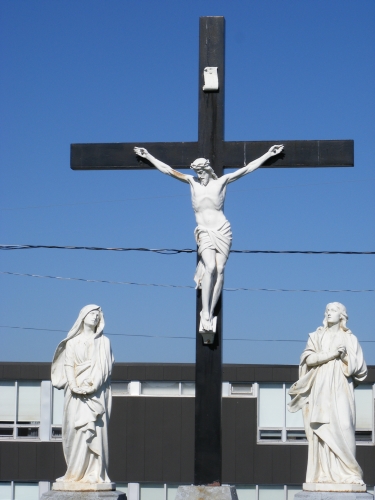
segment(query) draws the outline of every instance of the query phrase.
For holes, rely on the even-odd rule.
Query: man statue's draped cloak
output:
[[[98,306],[86,306],[80,313],[79,317],[66,338],[57,346],[52,365],[52,385],[59,389],[64,388],[64,411],[62,429],[63,450],[67,464],[67,470],[64,476],[56,481],[96,483],[110,482],[107,472],[108,466],[108,426],[111,410],[111,390],[110,379],[112,367],[114,360],[111,350],[109,339],[103,336],[104,320],[102,312]],[[83,339],[80,335],[84,318],[89,312],[98,309],[100,313],[100,320],[96,330],[90,339]],[[89,381],[95,389],[93,393],[85,395],[76,394],[71,391],[65,369],[68,366],[73,367],[77,387],[85,385],[84,381]]]
[[[306,483],[347,483],[363,484],[362,477],[362,471],[355,457],[355,412],[354,387],[367,376],[367,370],[362,351],[357,339],[349,330],[332,333],[328,332],[326,328],[321,327],[315,332],[310,334],[306,347],[301,356],[299,372],[299,379],[290,389],[289,393],[293,398],[289,405],[289,411],[295,412],[302,408],[305,430],[309,444]],[[344,360],[337,358],[316,366],[307,367],[306,360],[310,354],[334,351],[340,346],[345,346],[347,351]]]
[[[226,220],[222,225],[222,226],[216,229],[209,229],[200,225],[197,226],[194,232],[195,239],[198,246],[198,253],[201,257],[202,252],[207,249],[211,249],[216,251],[227,257],[228,259],[232,242],[232,233],[230,223]],[[205,271],[204,264],[200,257],[196,270],[194,278],[197,285],[196,288],[200,288],[201,282]]]

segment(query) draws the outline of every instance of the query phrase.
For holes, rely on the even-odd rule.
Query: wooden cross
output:
[[[199,65],[199,85],[198,142],[147,143],[71,144],[71,166],[72,170],[146,169],[155,168],[141,158],[136,156],[133,150],[135,146],[145,147],[155,156],[175,169],[187,169],[196,158],[201,157],[209,159],[216,174],[221,177],[224,168],[241,168],[252,160],[261,156],[274,144],[285,144],[284,155],[279,155],[267,161],[262,167],[329,167],[354,165],[354,144],[352,140],[285,141],[281,140],[263,141],[230,142],[224,141],[224,40],[225,26],[223,17],[200,17]],[[215,312],[218,319],[215,340],[212,345],[204,345],[199,330],[201,303],[201,293],[198,289],[197,294],[196,321],[196,371],[194,484],[199,485],[217,482],[221,484],[221,462],[222,458],[221,441],[222,358],[222,298],[219,299]],[[218,90],[210,92],[203,90],[205,67],[218,67]]]

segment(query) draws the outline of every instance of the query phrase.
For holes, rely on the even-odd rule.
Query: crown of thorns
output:
[[[209,167],[211,170],[212,168],[210,165],[210,161],[207,159],[201,158],[197,158],[190,166],[190,168],[194,170],[199,170],[203,168],[204,169]]]

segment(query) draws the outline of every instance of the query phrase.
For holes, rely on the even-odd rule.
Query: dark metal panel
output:
[[[59,477],[63,476],[65,473],[67,468],[64,455],[63,452],[62,443],[60,442],[58,443],[50,443],[51,448],[53,445],[54,453],[54,472],[53,477],[50,481],[54,480]]]
[[[39,363],[17,362],[4,362],[0,364],[0,379],[11,380],[50,380],[51,367],[51,363],[47,363],[43,362]]]
[[[131,380],[128,376],[128,366],[124,364],[119,364],[115,363],[112,373],[112,380],[116,380],[119,381],[123,380],[124,381]]]
[[[183,398],[164,398],[163,403],[163,419],[161,433],[163,438],[162,441],[162,455],[163,459],[162,482],[181,482],[181,458],[182,452],[181,447],[182,425],[182,404]]]
[[[364,481],[366,484],[375,485],[375,446],[357,446],[356,453],[356,457],[360,466],[363,470],[364,474]]]
[[[185,168],[189,168],[191,163],[198,157],[198,142],[180,142],[176,143],[170,142],[160,143],[140,141],[136,143],[108,143],[86,144],[71,144],[71,168],[74,170],[131,169],[155,169],[148,161],[136,156],[133,149],[137,146],[146,148],[151,154],[172,167],[180,169]]]
[[[224,483],[234,484],[236,475],[236,436],[237,426],[236,411],[237,401],[228,398],[223,400],[222,409],[222,479]]]
[[[312,140],[290,141],[276,140],[273,141],[224,142],[223,148],[223,158],[224,166],[228,168],[240,168],[267,152],[272,145],[277,144],[284,144],[284,153],[266,161],[261,168],[274,167],[279,167],[283,168],[290,167],[350,167],[354,165],[354,140]]]
[[[40,363],[38,367],[38,379],[41,380],[50,380],[51,378],[51,363]]]
[[[237,380],[237,374],[235,366],[227,365],[223,365],[222,376],[223,381],[227,381],[234,382]]]
[[[163,435],[162,431],[163,427],[163,416],[164,398],[157,398],[151,397],[145,399],[144,433],[145,439],[144,449],[145,447],[144,459],[145,480],[153,482],[161,482],[163,478],[163,463],[164,459],[163,454]]]
[[[19,443],[9,442],[0,442],[0,481],[8,481],[20,479],[19,474],[19,466],[18,457],[19,447]]]
[[[37,444],[36,451],[36,477],[38,481],[54,481],[58,476],[54,476],[55,468],[55,456],[56,446],[53,446],[55,443],[42,442]],[[58,443],[58,444],[62,452],[62,443]]]
[[[254,455],[254,476],[253,480],[254,484],[272,484],[272,458],[274,446],[262,445],[257,445],[256,449],[256,453]]]
[[[147,380],[146,377],[146,364],[142,364],[136,365],[138,364],[128,365],[128,374],[129,380]]]
[[[253,382],[255,381],[254,374],[254,367],[251,365],[237,365],[236,372],[237,372],[237,376],[236,380],[239,382]]]
[[[375,366],[368,366],[368,375],[364,383],[375,383]]]
[[[290,457],[291,453],[290,446],[286,445],[279,446],[274,446],[272,456],[272,484],[290,484],[290,464],[291,460]]]
[[[254,378],[256,382],[272,382],[273,380],[273,369],[272,365],[256,365],[254,368]]]
[[[37,447],[41,443],[20,443],[19,447],[18,464],[19,474],[19,478],[26,481],[31,480],[33,481],[38,480],[37,471]]]
[[[291,365],[290,368],[290,377],[291,377],[289,381],[292,382],[297,381],[299,377],[299,366],[297,365]]]
[[[278,382],[289,382],[291,378],[290,370],[290,366],[275,366],[272,371],[273,381]]]
[[[145,374],[146,379],[152,381],[159,381],[163,380],[163,367],[162,365],[154,364],[148,364],[150,365],[146,365],[146,369]]]
[[[190,381],[194,381],[195,379],[195,365],[193,364],[189,365],[182,365],[181,368],[181,380]]]
[[[186,380],[182,378],[182,369],[181,365],[173,365],[165,364],[167,365],[163,365],[163,377],[162,379],[166,380],[175,381],[179,381]]]
[[[290,446],[291,450],[290,473],[290,484],[297,484],[299,485],[305,482],[306,477],[307,463],[308,445],[296,445],[294,446]]]
[[[22,363],[20,366],[20,375],[19,380],[38,380],[39,376],[39,366],[38,364],[30,363]]]
[[[144,469],[145,458],[145,417],[146,409],[145,402],[146,398],[134,397],[126,397],[127,405],[127,420],[126,437],[127,447],[125,448],[126,458],[126,476],[125,481],[142,482],[147,480]]]
[[[194,479],[194,424],[195,402],[194,398],[184,398],[182,401],[181,430],[181,467],[180,471],[182,483],[192,483]]]
[[[4,366],[3,378],[6,380],[18,380],[20,377],[21,367],[21,363],[5,363]]]
[[[112,401],[112,410],[109,427],[109,432],[108,436],[109,440],[109,477],[114,481],[125,481],[129,480],[127,473],[127,460],[128,456],[127,449],[132,444],[128,442],[127,438],[128,432],[132,430],[129,427],[129,418],[128,405],[130,397],[115,397]]]
[[[235,466],[235,475],[234,482],[240,484],[246,483],[251,484],[253,481],[253,473],[254,453],[256,444],[256,399],[247,398],[242,399],[236,398],[235,416],[236,420],[235,424],[236,428],[236,438],[235,445],[236,449]]]

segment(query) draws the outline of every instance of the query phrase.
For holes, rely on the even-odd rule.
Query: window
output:
[[[182,396],[189,397],[195,397],[195,382],[191,381],[118,381],[112,381],[112,394],[114,397],[135,396],[171,397],[178,397]],[[223,382],[222,387],[222,397],[257,397],[257,384],[246,382],[233,383],[227,382]]]
[[[253,392],[253,384],[249,383],[231,383],[230,386],[230,392],[232,396],[239,396],[250,397],[254,395]]]
[[[120,483],[116,482],[116,490],[125,493],[127,496],[128,492],[128,483]]]
[[[167,397],[178,397],[182,396],[189,397],[195,397],[195,382],[163,381],[116,381],[112,381],[112,394],[114,397],[135,396]]]
[[[263,443],[269,442],[290,443],[307,443],[303,422],[302,411],[291,413],[288,411],[287,406],[291,399],[288,392],[292,384],[283,384],[266,383],[259,384],[258,417],[258,442]],[[361,385],[355,389],[356,411],[356,438],[357,444],[373,444],[374,436],[374,393],[372,385]]]
[[[284,486],[272,485],[260,485],[259,488],[258,496],[258,500],[284,500],[285,498],[285,490]]]
[[[259,384],[258,419],[258,441],[263,442],[306,442],[302,416],[302,412],[290,413],[287,408],[287,404],[290,400],[288,393],[291,384],[286,384],[281,383],[277,384]]]
[[[52,389],[52,406],[51,439],[62,439],[62,424],[64,404],[64,389],[59,390],[54,387]]]
[[[10,381],[0,381],[0,399],[2,403],[0,410],[0,439],[34,439],[39,437],[39,431],[41,416],[41,382],[22,381],[18,382]]]
[[[117,381],[111,383],[112,392],[112,396],[115,397],[123,396],[127,396],[130,394],[129,389],[129,382],[117,382]]]
[[[255,485],[238,485],[240,486],[236,486],[237,496],[238,496],[238,500],[257,500],[257,489]]]
[[[364,444],[364,443],[368,444],[373,442],[374,412],[374,400],[373,387],[370,385],[361,385],[355,389],[356,417],[356,439],[357,443]]]
[[[146,382],[141,382],[141,388],[140,393],[144,396],[173,397],[186,396],[195,397],[195,382],[177,382],[161,381],[159,382],[149,381]]]
[[[140,500],[165,500],[165,485],[163,484],[145,484],[140,486]]]
[[[0,500],[39,500],[39,483],[33,483],[11,482],[0,482]]]

